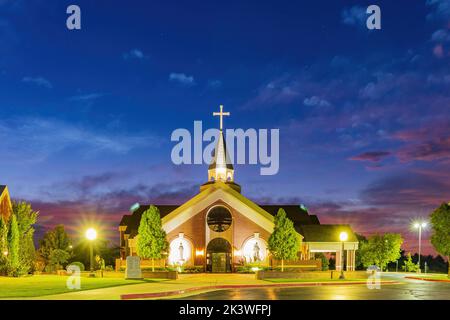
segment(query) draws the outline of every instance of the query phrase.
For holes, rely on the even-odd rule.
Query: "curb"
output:
[[[406,279],[421,280],[423,281],[438,282],[450,283],[450,278],[449,280],[443,279],[434,279],[418,277],[409,276],[405,276]]]
[[[162,292],[146,293],[128,294],[124,294],[120,296],[121,300],[129,300],[138,299],[155,298],[172,296],[179,295],[191,292],[209,290],[232,289],[264,288],[301,287],[323,286],[342,285],[357,285],[366,284],[366,281],[348,282],[322,282],[300,283],[273,284],[259,285],[216,285],[210,286],[194,287],[178,290]],[[385,284],[398,284],[401,282],[392,281],[390,282],[385,282]]]

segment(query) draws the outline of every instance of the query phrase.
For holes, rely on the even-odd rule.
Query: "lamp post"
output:
[[[427,223],[424,221],[418,221],[420,222],[415,222],[413,225],[414,229],[418,229],[419,239],[418,265],[419,267],[418,271],[420,274],[421,270],[421,266],[420,262],[421,258],[421,243],[422,233],[422,229],[424,229],[427,227]]]
[[[95,229],[91,228],[89,228],[86,232],[86,237],[89,241],[90,247],[90,272],[91,272],[90,276],[93,276],[94,268],[94,264],[93,247],[93,243],[94,241],[97,237],[97,233]]]
[[[340,240],[342,244],[341,255],[341,273],[339,279],[345,279],[344,272],[344,244],[346,240],[347,242],[348,236],[347,232],[341,232],[339,236]]]

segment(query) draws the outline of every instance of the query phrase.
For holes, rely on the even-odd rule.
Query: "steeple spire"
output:
[[[223,112],[223,105],[220,105],[220,112],[213,112],[213,116],[220,116],[220,131],[218,139],[217,144],[214,151],[214,158],[209,167],[208,172],[208,181],[222,181],[233,182],[234,178],[234,169],[227,152],[226,147],[225,139],[223,133],[223,116],[230,116],[230,112]]]

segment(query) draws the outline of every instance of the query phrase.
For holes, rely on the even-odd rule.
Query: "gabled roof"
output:
[[[272,222],[280,207],[284,209],[287,215],[293,222],[295,226],[321,224],[315,215],[309,215],[307,210],[298,205],[258,205],[242,195],[231,186],[225,182],[217,181],[204,189],[198,194],[182,205],[155,205],[160,211],[163,225],[174,219],[181,214],[196,205],[200,203],[208,197],[219,190],[234,198],[244,205],[263,216],[267,222]],[[130,235],[130,237],[134,237],[137,233],[142,213],[149,208],[149,205],[140,205],[132,214],[123,216],[119,226],[127,226],[125,233]]]
[[[288,218],[296,225],[301,225],[320,224],[318,217],[315,215],[310,215],[306,209],[299,205],[290,205],[281,204],[277,205],[261,205],[260,207],[271,214],[272,216],[276,216],[280,208],[284,209]]]
[[[359,242],[355,234],[349,225],[345,224],[340,225],[299,225],[295,226],[297,231],[304,236],[304,242],[340,242],[339,238],[340,232],[347,232],[348,236],[348,240],[345,242]]]
[[[259,225],[270,232],[273,230],[273,216],[256,204],[242,195],[224,182],[220,181],[216,181],[215,183],[204,189],[198,194],[182,205],[177,208],[166,216],[162,218],[162,222],[167,233],[174,228],[176,224],[181,224],[196,214],[202,209],[219,199],[233,206],[242,214]]]
[[[151,205],[141,205],[130,215],[124,215],[121,220],[119,226],[127,226],[125,233],[126,234],[130,235],[130,237],[134,237],[137,233],[142,215]],[[165,217],[168,214],[178,207],[177,205],[155,205],[159,210],[161,218]]]

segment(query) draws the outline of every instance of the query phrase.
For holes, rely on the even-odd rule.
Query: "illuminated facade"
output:
[[[8,220],[12,212],[12,207],[8,190],[7,186],[3,185],[0,185],[0,215],[3,219]]]
[[[160,262],[160,265],[197,267],[207,272],[234,272],[241,266],[248,265],[257,267],[262,266],[277,265],[277,261],[271,259],[268,247],[268,240],[274,228],[274,218],[279,208],[283,208],[293,223],[302,240],[298,253],[298,260],[286,264],[313,270],[321,267],[314,258],[315,253],[332,253],[336,255],[336,267],[340,270],[342,245],[339,239],[339,232],[346,231],[349,236],[344,245],[346,266],[346,270],[355,270],[355,252],[358,248],[358,240],[348,225],[321,225],[317,216],[309,214],[307,209],[302,205],[258,205],[242,195],[240,185],[236,184],[233,165],[228,161],[226,146],[222,131],[222,117],[221,119],[220,134],[214,153],[214,158],[208,169],[208,181],[200,186],[200,192],[181,206],[155,205],[160,211],[163,228],[166,232],[170,247],[167,258]],[[121,255],[117,262],[119,266],[128,255],[136,255],[136,244],[139,236],[137,232],[142,214],[150,205],[132,205],[131,214],[123,216],[119,226]],[[219,115],[230,115],[221,109]]]

